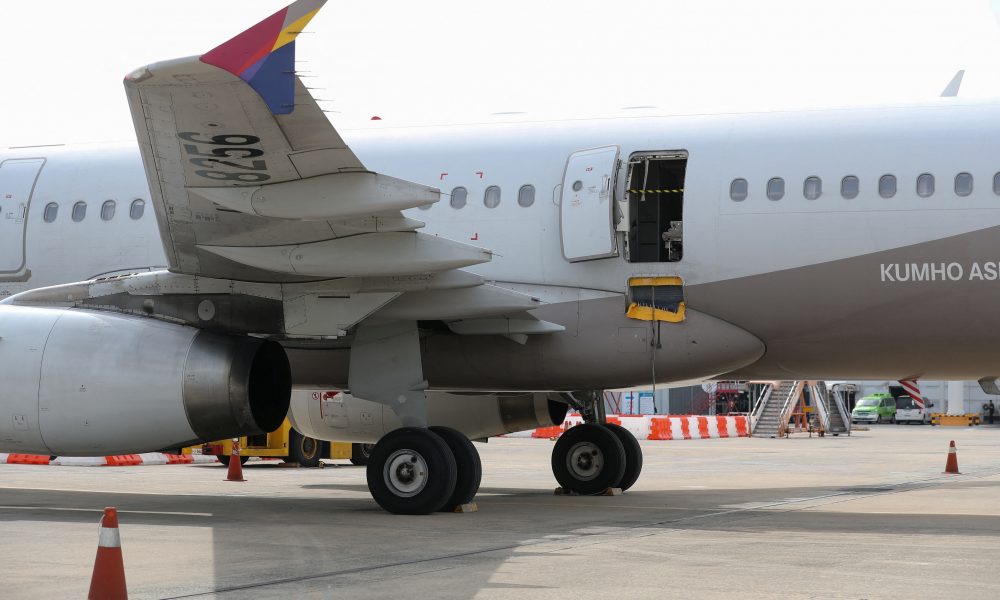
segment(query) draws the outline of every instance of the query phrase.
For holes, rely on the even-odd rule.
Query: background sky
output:
[[[781,109],[790,107],[933,101],[958,69],[967,69],[961,97],[1000,97],[1000,34],[990,0],[836,0],[830,1],[726,0],[618,1],[508,0],[504,2],[330,0],[297,42],[299,65],[336,126],[343,128],[498,120],[602,116],[653,112],[661,114]],[[143,64],[176,57],[201,54],[283,7],[285,0],[59,0],[42,3],[12,0],[0,3],[0,35],[5,53],[0,61],[0,146],[135,139],[121,82],[124,74]]]

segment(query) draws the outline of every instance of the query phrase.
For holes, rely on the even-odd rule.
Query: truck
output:
[[[245,463],[250,457],[277,458],[287,463],[296,463],[302,467],[311,468],[320,466],[321,459],[348,459],[353,464],[362,466],[367,464],[373,444],[367,444],[344,442],[330,442],[318,440],[303,435],[294,429],[287,418],[278,429],[270,433],[239,437],[241,463]],[[182,452],[217,456],[222,465],[228,465],[232,453],[233,439],[224,439],[185,448]]]

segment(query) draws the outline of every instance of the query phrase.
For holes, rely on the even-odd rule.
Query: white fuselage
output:
[[[740,307],[742,298],[725,293],[726,282],[755,282],[755,289],[768,286],[767,276],[900,250],[888,268],[878,262],[827,281],[825,290],[803,289],[786,282],[773,291],[776,309],[792,295],[799,306],[840,294],[850,299],[836,318],[863,318],[866,306],[881,306],[888,302],[935,302],[936,289],[947,295],[976,289],[983,302],[999,300],[996,263],[1000,258],[1000,246],[989,237],[936,256],[922,245],[1000,226],[1000,196],[993,179],[1000,170],[1000,139],[993,131],[1000,120],[1000,105],[950,100],[919,106],[653,118],[648,117],[439,127],[393,127],[383,124],[343,135],[368,169],[442,189],[441,201],[426,209],[407,210],[407,216],[426,222],[424,232],[491,249],[494,260],[470,269],[491,281],[623,293],[630,275],[680,275],[686,287],[689,306],[733,323],[758,336],[772,350],[793,339],[813,322],[807,314],[760,314],[760,306]],[[4,252],[17,252],[23,234],[24,268],[0,277],[0,295],[119,272],[163,267],[166,262],[141,160],[133,145],[12,148],[1,159],[44,158],[23,225],[0,195]],[[619,256],[571,263],[563,257],[560,221],[563,175],[568,156],[578,150],[613,145],[621,149],[614,198],[623,199],[627,158],[635,152],[684,151],[688,157],[684,185],[684,253],[681,261],[630,263],[624,257],[625,233],[614,234]],[[905,248],[914,248],[914,270],[934,274],[941,264],[960,263],[962,271],[912,285],[894,280],[900,264],[909,265]],[[822,180],[822,194],[814,200],[804,198],[803,182],[811,176]],[[934,175],[934,193],[924,198],[917,194],[916,179],[924,173]],[[766,198],[767,181],[778,176],[784,180],[784,196],[777,201]],[[890,199],[879,195],[879,179],[888,173],[896,177],[897,189]],[[739,177],[748,181],[748,196],[740,202],[730,198],[730,184]],[[970,195],[956,194],[955,176],[970,173],[974,183]],[[840,187],[844,176],[858,178],[858,196],[843,198]],[[451,190],[466,187],[468,203],[458,210],[449,204]],[[535,187],[534,204],[519,206],[518,190],[526,184]],[[500,187],[500,204],[493,209],[483,205],[488,186]],[[814,328],[807,332],[815,345],[827,344],[838,337]],[[129,204],[138,197],[147,200],[144,216],[130,219]],[[117,203],[113,219],[101,220],[101,204],[110,199]],[[86,201],[87,215],[78,222],[72,220],[73,205]],[[52,223],[43,219],[46,204],[60,206]],[[970,332],[983,324],[975,313],[967,319]],[[988,269],[981,280],[969,279],[973,269]],[[871,329],[872,340],[880,340],[887,332]],[[833,331],[838,326],[818,318]]]

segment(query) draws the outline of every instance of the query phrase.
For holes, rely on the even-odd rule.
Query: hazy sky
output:
[[[888,0],[780,1],[776,0],[610,1],[509,0],[504,2],[330,0],[297,43],[299,68],[308,72],[334,123],[343,127],[378,126],[367,119],[377,114],[390,123],[446,123],[513,118],[492,113],[522,111],[532,118],[599,116],[620,113],[623,106],[654,106],[663,113],[763,110],[781,107],[919,101],[936,98],[957,69],[967,68],[962,97],[1000,97],[1000,35],[989,0]],[[203,53],[285,5],[284,0],[59,0],[42,3],[8,0],[0,4],[0,34],[5,52],[0,68],[0,146],[27,144],[133,139],[132,126],[121,83],[124,73],[149,62]]]

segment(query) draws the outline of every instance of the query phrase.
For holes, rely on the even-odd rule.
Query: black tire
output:
[[[219,455],[217,457],[219,462],[224,466],[228,467],[230,461],[231,455]],[[240,463],[241,465],[245,464],[249,460],[249,456],[245,456],[241,455],[240,458]]]
[[[318,466],[323,454],[324,442],[303,435],[293,429],[290,429],[288,441],[289,447],[289,453],[284,462],[296,463],[305,468],[314,468]]]
[[[350,460],[352,464],[359,466],[364,466],[369,463],[371,452],[376,444],[358,443],[352,443],[352,454]]]
[[[633,434],[622,426],[610,423],[607,423],[603,425],[613,432],[621,442],[623,446],[625,454],[625,470],[622,478],[617,487],[624,491],[633,486],[640,476],[643,464],[643,455],[640,444]]]
[[[457,471],[456,485],[454,491],[447,501],[439,510],[449,512],[453,511],[458,506],[472,502],[480,486],[482,475],[482,466],[479,454],[473,443],[462,433],[452,428],[441,426],[433,426],[428,428],[443,439],[451,451],[455,459]]]
[[[366,473],[369,489],[376,502],[384,509],[391,513],[413,515],[433,513],[443,507],[455,490],[457,475],[456,461],[448,445],[440,436],[425,428],[410,428],[396,429],[385,435],[375,446],[371,454]]]
[[[876,420],[875,423],[877,424],[881,424],[882,422],[882,416],[880,415],[878,415]]]
[[[553,473],[557,481],[564,490],[585,495],[599,494],[609,488],[618,487],[624,476],[626,464],[624,447],[616,434],[609,429],[597,424],[582,424],[569,429],[559,437],[553,449],[551,461]]]

